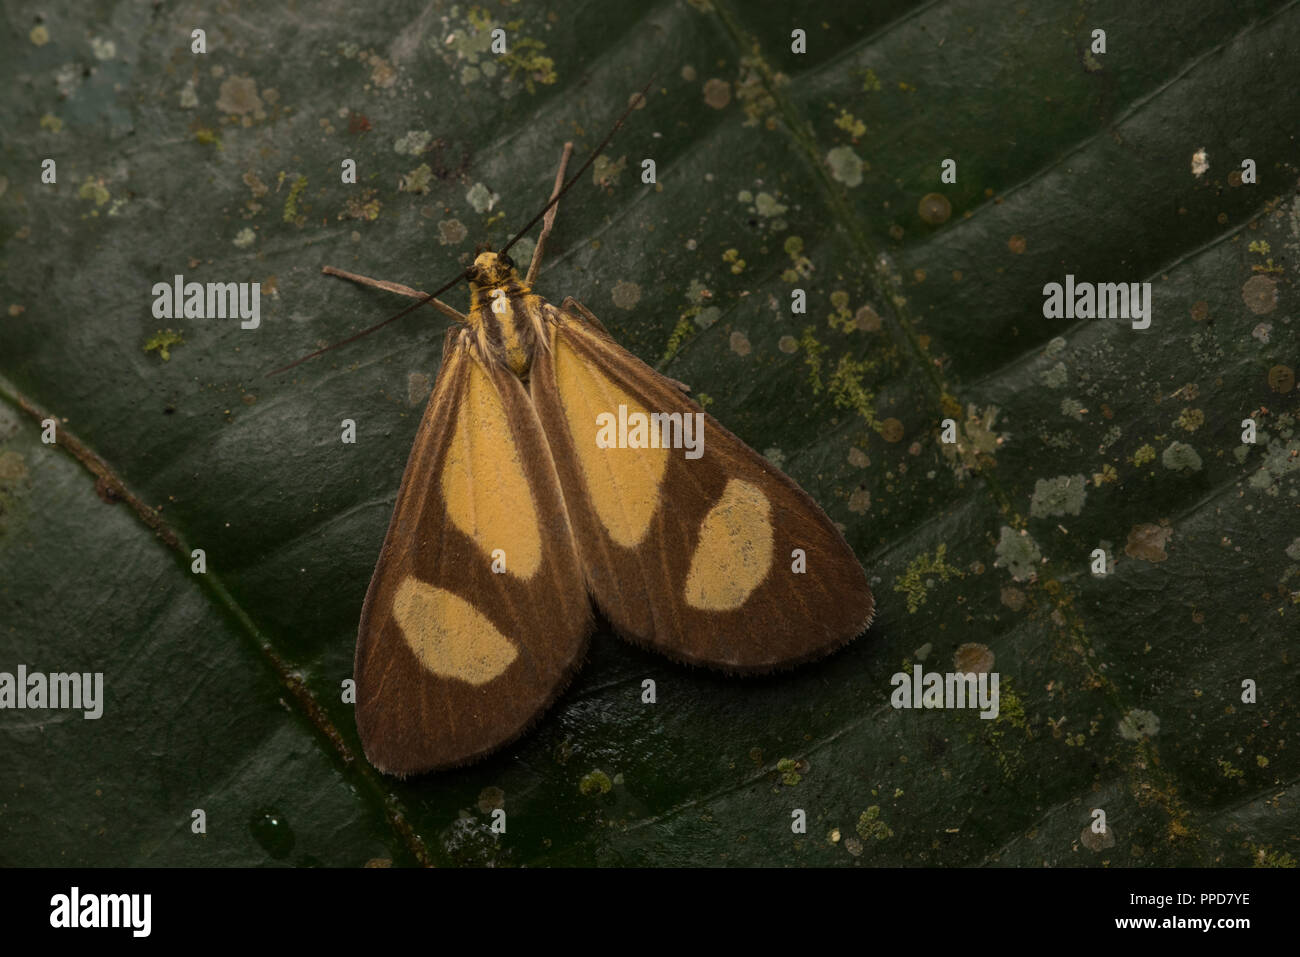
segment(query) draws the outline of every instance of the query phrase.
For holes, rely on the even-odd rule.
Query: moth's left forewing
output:
[[[845,540],[819,506],[795,483],[688,400],[676,386],[618,345],[583,307],[570,299],[550,314],[548,346],[535,357],[529,388],[552,450],[588,586],[599,608],[622,634],[682,660],[738,672],[767,671],[822,656],[858,636],[870,624],[874,603],[864,572]],[[599,448],[599,415],[619,416],[621,405],[629,418],[657,413],[703,423],[703,444],[698,457],[689,457],[685,448]]]
[[[520,380],[499,364],[482,361],[469,344],[469,332],[455,328],[449,333],[438,380],[419,428],[361,616],[355,662],[357,727],[368,759],[380,770],[403,775],[462,765],[495,750],[519,736],[565,687],[584,653],[591,624],[590,607],[546,438]]]

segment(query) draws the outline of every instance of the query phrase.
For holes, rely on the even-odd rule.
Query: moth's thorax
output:
[[[520,378],[527,377],[540,328],[542,300],[516,271],[512,263],[495,253],[485,252],[477,256],[474,264],[468,271],[471,293],[470,325],[476,336],[483,352],[502,361]]]

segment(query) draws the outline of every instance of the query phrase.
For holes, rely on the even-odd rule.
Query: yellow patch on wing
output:
[[[500,397],[484,369],[475,361],[470,360],[469,379],[461,408],[456,413],[455,431],[444,460],[441,483],[448,514],[455,526],[472,539],[488,561],[495,549],[504,549],[507,572],[523,579],[531,578],[541,566],[542,550],[541,536],[535,505]]]
[[[670,450],[665,448],[603,449],[597,445],[597,417],[603,413],[618,414],[619,405],[626,406],[629,418],[637,412],[649,417],[649,410],[600,372],[583,361],[562,338],[556,338],[555,365],[557,386],[568,424],[597,516],[615,543],[626,548],[634,547],[645,537],[660,500],[660,488],[667,465]]]
[[[449,591],[408,576],[402,580],[393,601],[392,612],[407,643],[423,667],[440,677],[457,679],[473,685],[483,685],[504,673],[518,655],[514,645],[482,614],[473,605]]]
[[[770,502],[759,487],[739,479],[730,479],[720,499],[704,518],[685,585],[685,599],[691,606],[708,611],[727,611],[741,607],[766,576],[773,562],[773,533]]]

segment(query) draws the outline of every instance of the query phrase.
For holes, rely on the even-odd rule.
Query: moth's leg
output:
[[[540,268],[545,242],[551,231],[558,208],[558,202],[548,210],[543,220],[543,227],[536,244],[531,262],[525,280],[529,285],[533,283]],[[563,151],[550,200],[554,200],[561,190],[563,186],[567,164],[573,152],[573,142],[566,142]]]
[[[564,299],[561,306],[561,310],[572,314],[581,320],[590,325],[606,337],[613,338],[608,331],[593,313],[570,295]]]
[[[685,394],[689,394],[691,391],[691,387],[687,384],[671,378],[665,377],[675,387]]]
[[[325,266],[321,268],[324,274],[336,276],[359,284],[381,289],[416,299],[426,298],[427,294],[404,285],[367,277],[330,266]],[[437,299],[433,299],[429,304],[451,318],[461,323],[468,323],[468,318],[457,310]]]

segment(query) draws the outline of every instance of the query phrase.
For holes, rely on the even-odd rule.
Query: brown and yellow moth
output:
[[[401,776],[467,764],[518,738],[562,692],[584,658],[596,608],[624,638],[678,660],[738,674],[766,672],[821,657],[858,636],[871,622],[874,601],[861,565],[827,515],[793,481],[693,404],[682,385],[658,373],[618,344],[592,313],[571,297],[556,307],[533,290],[559,197],[583,170],[564,183],[568,144],[530,266],[523,277],[505,251],[531,224],[499,252],[481,251],[464,274],[472,295],[468,316],[416,290],[325,267],[332,274],[422,299],[458,320],[445,337],[442,363],[402,479],[390,524],[362,610],[355,656],[356,720],[366,756],[379,770]]]

